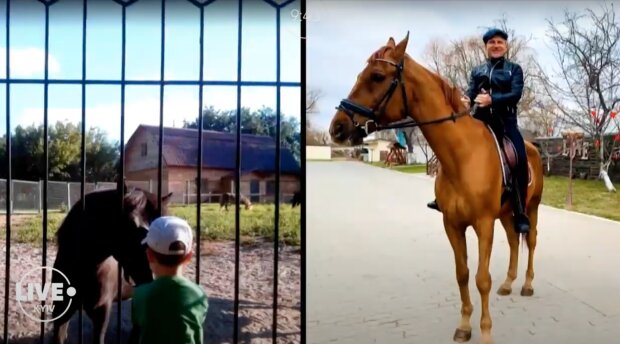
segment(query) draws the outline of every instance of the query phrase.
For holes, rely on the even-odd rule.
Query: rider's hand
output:
[[[492,97],[488,94],[486,90],[482,89],[480,94],[478,94],[474,100],[474,102],[478,103],[480,108],[481,107],[485,107],[491,105],[492,101]]]

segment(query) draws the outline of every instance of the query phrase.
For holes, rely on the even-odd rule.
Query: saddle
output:
[[[503,180],[502,185],[503,190],[501,200],[502,205],[509,197],[513,189],[512,176],[513,172],[518,163],[518,156],[513,143],[507,136],[503,136],[502,145],[501,147],[498,139],[489,125],[487,127],[494,139],[500,160],[500,164],[502,171]],[[532,179],[532,168],[530,163],[528,160],[528,186],[531,185]]]

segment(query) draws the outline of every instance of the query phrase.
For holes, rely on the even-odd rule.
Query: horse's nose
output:
[[[332,127],[330,133],[335,140],[339,141],[343,141],[346,139],[346,135],[344,130],[344,126],[341,122],[336,122]]]

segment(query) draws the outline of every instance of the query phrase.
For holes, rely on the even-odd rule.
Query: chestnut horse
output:
[[[418,126],[441,164],[435,182],[435,194],[442,211],[444,228],[454,253],[456,273],[462,304],[460,322],[452,338],[459,343],[471,339],[471,325],[470,320],[473,310],[468,287],[469,273],[467,262],[466,229],[472,225],[478,239],[479,257],[476,282],[481,298],[481,343],[492,343],[491,327],[492,322],[489,310],[489,295],[491,287],[491,279],[489,268],[494,232],[494,221],[499,218],[505,230],[510,248],[510,260],[506,279],[497,291],[499,295],[509,295],[512,290],[512,284],[517,275],[519,236],[514,229],[511,201],[503,202],[504,184],[499,152],[493,134],[484,123],[470,116],[468,108],[460,102],[461,92],[437,75],[416,62],[406,52],[409,33],[398,45],[392,38],[368,59],[366,67],[359,75],[347,99],[342,100],[330,125],[330,134],[333,141],[339,144],[359,145],[367,134],[374,131],[407,126]],[[531,223],[530,232],[526,236],[529,253],[525,282],[520,295],[527,296],[533,295],[532,281],[534,276],[533,263],[537,232],[537,214],[543,188],[543,176],[541,155],[533,144],[525,142],[532,182],[528,186],[526,211]],[[401,124],[409,118],[410,125]]]

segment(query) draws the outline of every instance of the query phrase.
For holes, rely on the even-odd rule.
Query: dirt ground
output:
[[[273,274],[273,243],[259,243],[251,246],[242,246],[240,252],[240,278],[239,311],[240,343],[271,343],[272,329]],[[222,344],[233,342],[234,292],[234,267],[235,251],[234,242],[203,242],[201,248],[201,260],[200,283],[209,297],[209,310],[204,324],[205,334],[205,343]],[[300,257],[298,248],[287,247],[279,254],[278,305],[278,343],[300,343]],[[24,273],[30,269],[41,266],[42,253],[41,248],[29,244],[11,243],[9,319],[9,343],[22,344],[39,343],[40,324],[25,316],[16,301],[15,284]],[[121,304],[122,313],[121,329],[122,343],[127,342],[131,326],[130,300]],[[0,247],[2,252],[0,259],[0,310],[4,309],[5,259],[6,246],[3,238],[0,238]],[[106,338],[106,343],[116,343],[117,327],[117,310],[116,305],[113,310]],[[69,331],[70,343],[77,343],[78,317],[77,312],[72,319]],[[84,313],[84,343],[91,342],[91,322]],[[47,266],[53,266],[56,249],[54,245],[49,245],[48,250]],[[191,280],[195,279],[195,258],[185,273]],[[46,325],[46,332],[49,339],[51,332],[51,325]],[[3,322],[0,320],[0,340],[3,332]],[[4,315],[0,312],[0,319]]]

